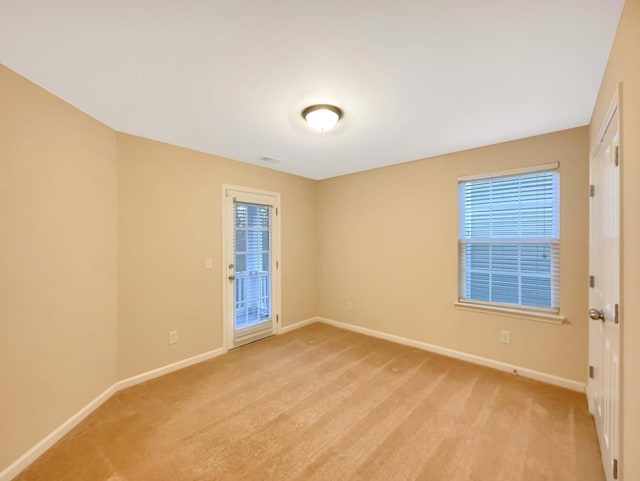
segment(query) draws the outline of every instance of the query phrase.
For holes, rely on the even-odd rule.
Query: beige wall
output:
[[[588,129],[584,127],[570,130],[325,180],[319,183],[318,204],[319,240],[319,312],[321,316],[513,364],[582,382],[586,381],[587,349],[587,309],[588,167]],[[455,309],[454,302],[457,298],[457,241],[458,237],[457,176],[503,170],[560,161],[561,189],[561,311],[569,322],[560,326],[535,321]],[[499,329],[511,330],[511,345],[499,343]],[[353,301],[353,311],[345,311],[345,301]]]
[[[0,64],[0,308],[0,471],[114,382],[116,378],[116,247],[117,209],[115,132],[6,68]]]
[[[0,383],[3,392],[0,413],[0,470],[7,466],[117,380],[215,349],[222,345],[221,260],[221,185],[225,183],[276,191],[282,193],[282,322],[284,326],[316,315],[316,194],[315,181],[115,132],[8,69],[0,65],[0,208],[2,247],[0,251]],[[179,330],[179,343],[169,347],[166,334],[171,329]],[[215,269],[204,270],[204,256],[214,257]]]
[[[118,375],[123,378],[218,348],[222,346],[221,224],[222,208],[222,183],[280,192],[282,197],[282,324],[288,325],[316,315],[316,206],[314,181],[133,136],[118,134],[119,178],[119,300]],[[169,330],[179,330],[179,343],[169,346],[167,339]],[[214,257],[214,270],[204,270],[204,256]]]
[[[622,338],[623,377],[622,388],[622,432],[624,449],[621,461],[623,480],[636,480],[640,474],[640,410],[640,376],[637,371],[640,366],[640,252],[638,248],[640,237],[640,0],[627,0],[625,6],[591,122],[591,139],[594,144],[618,83],[622,81],[622,189],[623,251]]]

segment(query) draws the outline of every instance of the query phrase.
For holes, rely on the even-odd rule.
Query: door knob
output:
[[[235,278],[235,275],[230,275],[229,274],[228,279],[232,281],[235,280],[236,276]]]
[[[605,321],[605,315],[604,310],[593,309],[589,309],[589,317],[593,320],[600,320]]]

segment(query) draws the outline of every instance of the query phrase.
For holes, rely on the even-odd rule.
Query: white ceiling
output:
[[[624,0],[137,0],[0,0],[0,61],[11,68],[117,130],[318,179],[588,124]],[[299,112],[313,103],[332,103],[344,109],[344,118],[332,132],[318,133],[305,126]],[[279,159],[281,163],[264,163],[263,155]]]

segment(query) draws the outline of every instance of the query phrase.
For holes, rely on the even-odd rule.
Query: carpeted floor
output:
[[[538,481],[604,481],[594,427],[584,395],[321,324],[313,325],[237,349],[221,357],[119,392],[18,477],[19,481],[41,480],[64,481],[240,481],[321,480]]]

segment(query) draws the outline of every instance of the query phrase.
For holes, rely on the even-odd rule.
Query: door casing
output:
[[[275,208],[272,223],[272,258],[273,267],[272,272],[272,313],[274,320],[274,334],[278,333],[282,324],[281,303],[281,273],[282,269],[281,254],[281,197],[280,193],[236,185],[222,184],[222,258],[221,266],[223,321],[223,346],[225,350],[233,348],[233,337],[234,329],[232,324],[235,319],[235,308],[234,303],[230,301],[230,294],[234,292],[235,284],[228,279],[230,272],[228,267],[229,251],[229,236],[232,236],[235,228],[232,212],[233,199],[228,194],[229,190],[250,195],[268,196],[273,198]]]

